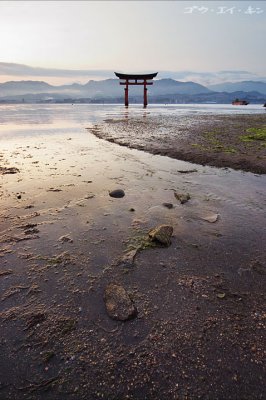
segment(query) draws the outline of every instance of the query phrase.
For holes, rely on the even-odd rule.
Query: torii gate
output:
[[[120,81],[120,85],[125,85],[125,107],[128,107],[129,104],[128,99],[128,86],[131,85],[143,85],[144,87],[144,100],[143,105],[144,103],[144,108],[146,108],[148,103],[147,94],[148,89],[145,87],[148,85],[152,85],[153,83],[152,79],[157,76],[157,73],[145,74],[124,74],[115,72],[115,75],[120,79],[124,81]],[[130,82],[133,80],[135,82]],[[152,82],[147,82],[150,81]]]

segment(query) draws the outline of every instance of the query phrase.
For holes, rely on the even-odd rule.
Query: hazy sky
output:
[[[127,71],[202,71],[243,70],[265,77],[266,54],[265,50],[266,26],[266,1],[224,1],[12,1],[0,1],[0,62],[23,64],[40,68],[87,70],[93,69]],[[9,76],[2,73],[0,81],[10,80]],[[59,76],[53,79],[53,83],[62,81]],[[75,81],[72,76],[64,81]]]

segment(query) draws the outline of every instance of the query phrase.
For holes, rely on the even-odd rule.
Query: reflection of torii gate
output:
[[[120,80],[120,85],[125,85],[125,105],[127,108],[129,103],[128,100],[128,86],[131,85],[143,85],[144,87],[144,108],[146,108],[148,103],[147,97],[147,93],[148,89],[146,87],[147,85],[151,85],[153,84],[152,80],[150,83],[146,81],[151,80],[158,75],[156,74],[158,73],[144,74],[124,74],[115,72],[115,75],[120,79],[124,81],[122,83]],[[133,80],[135,82],[130,82]]]

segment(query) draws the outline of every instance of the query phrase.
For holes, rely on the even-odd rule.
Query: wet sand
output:
[[[128,149],[99,139],[78,125],[58,134],[57,124],[51,124],[50,133],[38,131],[38,125],[27,127],[27,138],[18,136],[2,139],[0,166],[13,169],[13,173],[6,173],[1,176],[1,257],[0,282],[1,292],[0,327],[1,331],[0,399],[135,399],[263,399],[265,376],[265,286],[266,276],[265,253],[265,176],[192,164],[169,158]],[[128,321],[115,321],[108,316],[104,302],[104,290],[111,281],[121,284],[129,294],[137,310],[137,317]],[[151,247],[147,238],[149,230],[161,224],[171,225],[174,229],[170,247]],[[126,267],[120,260],[133,249],[139,249],[134,260]],[[177,192],[190,194],[190,200],[183,205],[174,197]],[[120,188],[126,192],[124,198],[110,198],[109,191]],[[162,203],[171,203],[173,208],[166,208]]]
[[[266,174],[266,111],[265,114],[245,115],[194,115],[192,119],[191,115],[169,115],[159,116],[146,114],[136,117],[112,118],[106,119],[104,123],[96,126],[93,132],[99,137],[124,146],[146,151],[155,154],[165,155],[177,159],[207,165],[219,167],[228,167],[261,174]],[[252,138],[250,129],[259,132],[263,130],[264,135],[257,140]]]

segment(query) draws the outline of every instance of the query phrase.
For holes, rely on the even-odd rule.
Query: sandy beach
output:
[[[265,114],[240,116],[216,115],[178,118],[163,111],[159,118],[155,112],[127,112],[116,106],[99,108],[87,106],[34,106],[20,105],[0,108],[0,168],[1,219],[0,316],[0,398],[4,400],[72,400],[87,399],[121,400],[204,399],[208,400],[265,399],[265,285],[266,281],[265,248],[265,140],[240,141],[239,136],[255,134],[265,126]],[[148,232],[163,225],[173,228],[169,243],[151,239]],[[121,288],[110,300],[110,284]],[[124,191],[123,197],[110,197],[112,190]],[[123,309],[114,318],[116,307]],[[169,130],[179,134],[169,136]]]

